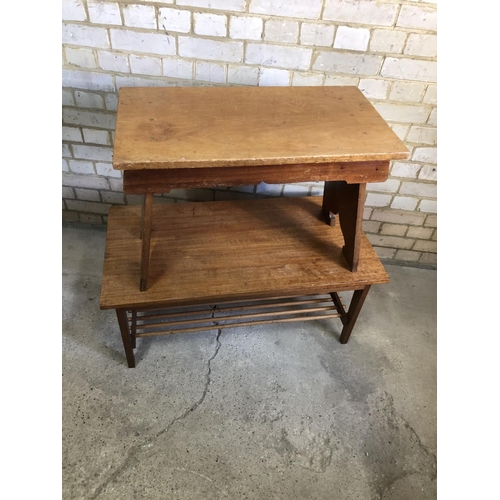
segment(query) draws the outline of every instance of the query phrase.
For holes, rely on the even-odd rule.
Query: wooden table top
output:
[[[215,304],[228,301],[304,295],[336,291],[360,289],[367,285],[386,283],[389,277],[365,235],[361,237],[360,261],[357,272],[352,273],[348,268],[341,251],[344,241],[339,225],[331,227],[320,217],[322,197],[305,197],[155,205],[151,241],[151,258],[147,291],[139,292],[141,249],[140,230],[141,208],[137,206],[115,206],[110,208],[100,302],[101,309],[137,307],[169,307],[205,304]]]
[[[408,158],[408,150],[357,87],[206,87],[120,88],[113,162],[114,168],[123,170],[246,166],[341,162],[382,161]]]

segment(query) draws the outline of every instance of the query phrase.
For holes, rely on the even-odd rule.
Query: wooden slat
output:
[[[151,257],[147,291],[139,292],[141,242],[140,237],[140,207],[128,206],[110,207],[100,303],[102,309],[118,308],[151,308],[205,305],[233,301],[239,301],[329,293],[335,291],[363,289],[368,284],[387,283],[389,278],[366,236],[362,233],[360,245],[360,261],[356,274],[350,271],[341,252],[344,241],[339,226],[330,227],[321,219],[321,197],[282,198],[236,201],[154,205]]]
[[[227,167],[337,162],[386,161],[408,158],[408,150],[357,87],[208,87],[120,88],[113,162],[115,169],[147,169]]]
[[[382,182],[387,179],[389,171],[389,162],[381,161],[377,162],[366,162],[317,164],[278,165],[223,168],[223,167],[202,168],[194,176],[191,168],[131,170],[125,171],[123,175],[123,191],[128,194],[163,193],[171,189],[196,187],[203,188],[222,186],[252,185],[264,182],[271,184],[341,180],[351,183]]]

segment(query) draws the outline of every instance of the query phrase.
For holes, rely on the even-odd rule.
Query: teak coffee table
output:
[[[279,322],[340,318],[344,326],[339,341],[346,343],[371,285],[389,282],[388,276],[361,229],[366,183],[387,180],[390,160],[408,158],[408,150],[356,87],[177,87],[169,88],[121,88],[119,96],[113,166],[123,171],[123,192],[144,195],[143,208],[131,206],[110,207],[100,308],[116,310],[129,367],[135,367],[134,350],[137,337]],[[283,198],[153,205],[153,195],[179,188],[251,185],[262,182],[279,184],[325,180],[324,197]],[[355,290],[349,308],[346,312],[338,291]]]

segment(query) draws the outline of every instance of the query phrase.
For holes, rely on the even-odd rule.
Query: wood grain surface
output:
[[[408,150],[357,87],[206,87],[120,88],[113,162],[115,169],[149,169],[278,165],[338,162],[382,161],[408,158]]]
[[[283,198],[161,205],[154,205],[151,244],[151,257],[147,291],[139,292],[141,253],[141,208],[137,206],[120,206],[110,207],[100,303],[101,309],[192,305],[272,297],[285,297],[337,291],[361,289],[368,285],[389,282],[389,277],[363,232],[361,239],[359,267],[356,273],[351,273],[341,251],[344,241],[339,225],[332,227],[325,224],[321,215],[322,197]]]

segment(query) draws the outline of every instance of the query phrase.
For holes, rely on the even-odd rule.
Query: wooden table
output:
[[[187,324],[178,318],[181,312],[157,312],[160,307],[195,306],[195,314],[202,314],[203,307],[233,303],[220,314],[233,320],[214,319],[215,309],[210,312],[211,325],[235,324],[302,319],[304,306],[309,316],[339,317],[344,324],[341,342],[346,343],[370,285],[389,281],[387,275],[361,229],[366,182],[382,182],[388,178],[390,160],[407,158],[408,150],[356,87],[180,87],[172,88],[124,88],[120,89],[113,166],[124,171],[124,193],[145,195],[142,211],[134,207],[111,207],[100,307],[116,309],[129,365],[134,367],[133,349],[136,337],[168,333]],[[153,207],[153,195],[179,188],[248,185],[262,182],[271,183],[326,181],[323,198],[194,203]],[[343,290],[356,290],[349,311],[345,311],[337,292]],[[208,328],[201,318],[192,318],[188,331]],[[328,293],[329,304],[324,305],[325,298],[309,298],[309,294]],[[335,225],[337,213],[340,227]]]

